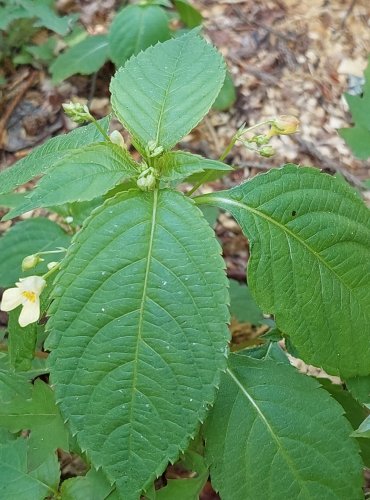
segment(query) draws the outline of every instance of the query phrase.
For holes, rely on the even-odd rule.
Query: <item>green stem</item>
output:
[[[107,141],[111,142],[110,139],[109,135],[107,134],[98,122],[93,116],[92,118],[92,123],[94,123],[94,124],[103,136]]]
[[[246,133],[250,131],[263,125],[271,123],[271,120],[265,120],[245,129],[239,130],[234,134],[230,142],[226,147],[222,154],[220,156],[218,161],[223,162],[230,152],[234,146],[237,141]],[[186,196],[190,196],[196,191],[197,191],[200,186],[206,182],[207,182],[214,172],[214,170],[210,170],[204,174],[198,183],[196,183],[190,191],[186,193]],[[252,149],[256,152],[257,150]]]
[[[60,265],[60,263],[58,263],[42,276],[43,279],[45,280],[56,271],[59,269]]]

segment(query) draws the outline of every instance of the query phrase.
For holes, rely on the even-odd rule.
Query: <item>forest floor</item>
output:
[[[237,90],[237,99],[233,107],[227,112],[212,111],[202,123],[181,142],[182,148],[213,158],[219,156],[237,129],[244,123],[250,125],[281,114],[292,114],[299,118],[301,124],[299,134],[274,138],[273,145],[278,153],[268,160],[255,156],[242,146],[237,146],[228,157],[228,162],[239,168],[227,177],[202,187],[203,192],[228,188],[267,170],[290,162],[303,165],[311,165],[333,174],[339,174],[363,194],[365,200],[370,204],[370,191],[364,188],[363,181],[370,177],[370,161],[357,161],[337,132],[338,128],[350,126],[351,119],[343,94],[348,91],[360,92],[362,75],[370,53],[369,0],[264,0],[260,1],[222,0],[193,0],[203,14],[206,35],[225,56]],[[90,108],[97,118],[109,113],[109,81],[114,72],[114,66],[108,62],[96,77],[75,76],[54,88],[46,71],[20,66],[1,90],[0,119],[0,169],[5,168],[30,152],[32,148],[51,136],[68,131],[74,126],[62,113],[61,104],[71,99],[89,102]],[[248,243],[235,222],[226,214],[221,214],[217,221],[216,232],[222,244],[229,277],[244,281],[248,256]],[[112,0],[58,0],[61,13],[79,12],[85,26],[91,34],[104,32],[120,2]],[[204,491],[204,499],[218,498],[212,491]],[[7,229],[11,222],[0,222],[0,233]],[[255,334],[248,327],[244,335]],[[235,335],[240,335],[240,328],[236,326]],[[27,218],[34,214],[28,213],[20,218]],[[66,467],[74,467],[68,459]]]

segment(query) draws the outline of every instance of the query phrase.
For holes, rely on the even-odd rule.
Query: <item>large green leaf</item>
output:
[[[355,399],[362,404],[370,404],[370,376],[365,376],[363,377],[356,377],[350,378],[345,381],[347,388]]]
[[[182,151],[170,151],[160,156],[154,163],[159,172],[161,180],[168,181],[176,181],[178,182],[195,173],[200,172],[204,172],[205,170],[232,171],[233,168],[222,162],[205,158],[201,156]]]
[[[112,143],[105,142],[100,144],[90,145],[78,151],[73,155],[66,158],[53,168],[48,170],[37,186],[25,200],[7,213],[3,219],[7,220],[23,213],[39,207],[47,207],[53,205],[58,205],[69,202],[91,200],[105,193],[119,182],[125,179],[135,176],[138,172],[136,165],[126,150]]]
[[[26,256],[42,251],[54,250],[58,247],[68,247],[70,240],[70,236],[57,224],[45,218],[35,218],[22,221],[11,227],[0,239],[0,286],[4,288],[13,285],[19,278],[35,273],[34,269],[23,274],[21,267],[22,261]],[[46,261],[37,267],[37,272],[43,273],[47,271],[46,263],[57,260],[55,254],[42,256]]]
[[[123,65],[131,56],[136,54],[152,45],[169,39],[171,35],[168,24],[168,18],[165,12],[160,6],[150,5],[129,5],[122,10],[114,19],[110,28],[108,37],[109,43],[109,50],[112,61],[118,66]]]
[[[28,461],[27,439],[19,438],[15,441],[11,441],[0,445],[0,499],[5,500],[43,500],[57,493],[60,473],[58,461],[55,454],[49,456],[45,462],[35,469],[30,468]]]
[[[358,194],[347,185],[337,179],[312,168],[300,168],[290,165],[259,176],[231,190],[198,197],[198,202],[214,204],[232,212],[250,241],[251,255],[248,270],[248,283],[257,302],[265,312],[275,314],[277,326],[289,337],[301,357],[307,362],[316,366],[321,366],[330,373],[348,377],[368,374],[370,370],[369,358],[370,284],[367,278],[370,274],[370,214]]]
[[[191,201],[179,193],[168,191],[141,193],[132,191],[118,195],[96,210],[76,239],[57,280],[50,324],[51,375],[61,409],[80,445],[96,467],[102,466],[109,479],[114,480],[123,499],[135,499],[165,468],[167,463],[176,459],[205,416],[208,403],[213,401],[220,370],[224,368],[227,349],[227,288],[219,246],[208,224]]]
[[[23,395],[15,393],[10,401],[0,406],[0,426],[7,429],[12,432],[18,432],[24,430],[32,430],[28,440],[28,466],[32,468],[36,468],[42,464],[49,455],[54,453],[58,447],[68,451],[68,432],[65,427],[62,419],[54,400],[54,395],[50,387],[39,379],[37,379],[33,387],[30,399],[25,399]]]
[[[72,155],[82,146],[105,140],[94,124],[90,124],[76,129],[66,134],[57,136],[51,139],[42,145],[36,148],[26,157],[17,162],[15,165],[0,172],[0,194],[7,193],[11,191],[18,186],[43,173],[67,156]],[[110,116],[98,121],[103,129],[107,130],[110,122]]]
[[[319,385],[314,379],[297,373],[293,367],[270,359],[261,360],[233,354],[229,359],[229,367],[222,379],[219,392],[206,427],[206,459],[210,462],[212,483],[220,493],[223,500],[276,499],[290,498],[309,499],[317,498],[353,500],[362,498],[362,467],[356,443],[349,436],[352,428],[342,414],[344,410]]]
[[[218,94],[225,76],[224,62],[221,55],[193,31],[185,35],[150,48],[131,59],[116,74],[111,83],[112,105],[115,114],[130,132],[138,148],[143,152],[147,144],[152,141],[166,150],[170,149],[198,123],[208,111]]]
[[[108,42],[107,35],[98,35],[94,36],[90,36],[69,48],[55,59],[49,68],[54,83],[58,83],[67,78],[75,74],[79,74],[88,75],[99,70],[107,60],[108,56]]]

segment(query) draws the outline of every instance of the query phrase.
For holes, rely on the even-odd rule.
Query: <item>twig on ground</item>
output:
[[[37,72],[32,72],[31,74],[25,82],[20,88],[17,93],[7,107],[0,121],[0,149],[3,145],[3,137],[6,126],[8,121],[12,114],[14,110],[17,106],[26,92],[33,84],[38,74]]]

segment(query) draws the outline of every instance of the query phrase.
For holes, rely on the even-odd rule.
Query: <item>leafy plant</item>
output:
[[[51,207],[67,219],[70,207],[94,208],[74,237],[62,262],[49,263],[49,271],[34,270],[42,288],[32,289],[30,277],[5,292],[0,306],[18,316],[17,303],[25,310],[40,299],[40,317],[47,319],[46,330],[39,324],[35,345],[50,351],[46,369],[43,350],[31,361],[29,344],[18,341],[21,330],[14,319],[8,324],[9,337],[18,339],[17,357],[0,357],[1,447],[0,490],[4,499],[25,498],[27,487],[35,499],[51,496],[65,498],[111,498],[197,498],[210,472],[212,483],[223,499],[288,498],[362,498],[362,462],[347,412],[315,379],[300,374],[290,365],[286,353],[270,335],[260,346],[229,354],[229,293],[220,246],[199,207],[212,204],[233,214],[250,242],[251,257],[248,268],[248,288],[263,313],[272,314],[289,348],[294,348],[302,359],[346,380],[346,400],[356,394],[359,402],[350,406],[363,418],[365,411],[361,400],[370,376],[368,334],[370,312],[369,256],[369,213],[358,194],[342,181],[313,168],[288,165],[256,177],[230,190],[191,197],[199,185],[216,171],[231,169],[223,160],[237,140],[267,156],[270,136],[295,132],[297,121],[286,116],[268,121],[269,133],[244,138],[255,126],[238,130],[218,162],[172,149],[204,117],[216,99],[226,76],[222,57],[193,30],[183,36],[160,43],[128,60],[111,81],[112,110],[130,134],[141,161],[133,160],[118,133],[107,134],[107,120],[96,122],[84,105],[66,105],[66,112],[76,120],[93,123],[43,144],[19,164],[0,173],[0,189],[13,206],[6,219],[37,207]],[[66,480],[58,487],[55,448],[77,450],[90,464],[86,477]],[[163,489],[155,490],[153,481],[178,458],[190,474],[170,481]],[[41,179],[31,193],[15,201],[7,195],[17,186],[40,174]],[[185,196],[176,186],[200,170],[202,176]],[[51,250],[38,249],[22,263],[32,266]],[[32,387],[29,381],[50,369],[50,388],[38,379]],[[40,442],[51,427],[57,430],[46,446]],[[366,423],[358,431],[364,440],[368,433]],[[30,369],[21,364],[23,351]],[[253,313],[263,320],[257,307]]]
[[[169,25],[170,17],[176,17],[175,12],[186,28],[194,28],[201,25],[202,17],[198,10],[186,0],[176,0],[172,3],[148,1],[126,6],[115,16],[107,35],[92,35],[88,36],[78,43],[74,44],[57,57],[50,67],[53,80],[56,84],[77,73],[87,75],[98,71],[109,58],[118,67],[122,66],[130,57],[156,43],[167,40],[176,35],[176,31],[172,31]],[[235,89],[229,72],[227,77],[218,97],[214,104],[216,109],[222,110],[227,109],[233,104],[236,98]],[[176,11],[167,9],[172,6]]]
[[[8,0],[0,2],[0,61],[8,58],[12,59],[14,64],[34,64],[35,62],[50,62],[53,57],[53,52],[57,42],[56,35],[43,40],[42,46],[32,41],[36,35],[41,33],[43,29],[49,30],[60,36],[65,36],[71,29],[76,19],[76,15],[60,17],[53,8],[53,2],[42,0]]]

